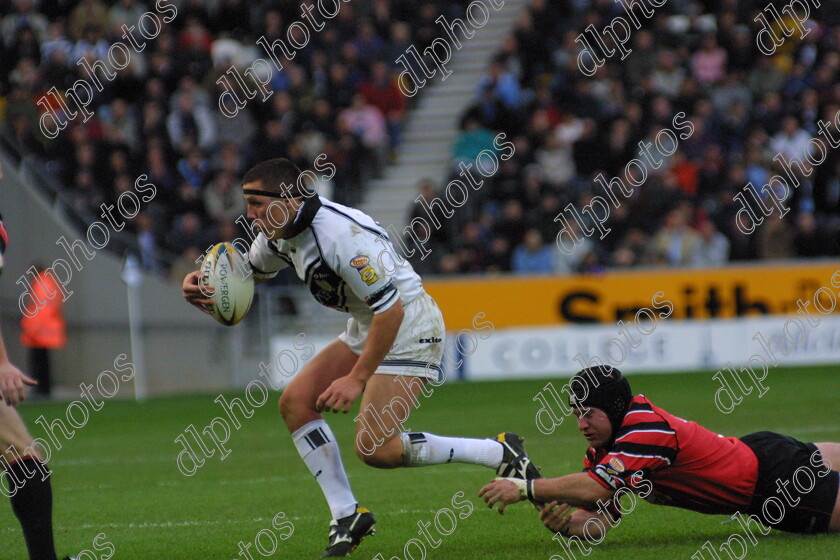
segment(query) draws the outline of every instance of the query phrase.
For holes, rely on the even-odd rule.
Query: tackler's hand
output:
[[[493,504],[499,503],[498,509],[499,513],[503,514],[505,507],[510,504],[526,499],[526,493],[525,489],[527,481],[509,478],[496,478],[480,490],[479,497],[482,497],[487,504],[492,510]]]
[[[540,512],[540,519],[545,527],[554,533],[559,533],[564,536],[568,536],[568,531],[573,509],[567,504],[559,504],[556,500],[549,503],[545,504]]]

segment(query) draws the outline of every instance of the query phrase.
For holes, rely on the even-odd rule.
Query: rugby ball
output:
[[[230,242],[222,242],[213,246],[207,253],[201,267],[200,283],[211,288],[213,292],[211,297],[213,304],[208,307],[215,319],[220,323],[227,326],[233,326],[242,320],[249,310],[253,300],[254,290],[254,283],[250,266],[246,258]]]

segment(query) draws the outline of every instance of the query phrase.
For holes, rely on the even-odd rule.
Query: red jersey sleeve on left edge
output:
[[[8,236],[2,221],[2,217],[0,217],[0,273],[2,273],[3,263],[3,256],[5,252],[8,241]]]

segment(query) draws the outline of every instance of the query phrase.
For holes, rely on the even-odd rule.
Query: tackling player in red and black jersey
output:
[[[747,514],[770,527],[789,532],[808,533],[840,532],[840,472],[831,469],[840,468],[840,443],[805,443],[773,432],[760,432],[737,438],[719,435],[694,422],[677,417],[656,406],[644,395],[633,396],[628,382],[617,369],[607,366],[583,369],[571,381],[570,405],[578,419],[578,427],[591,446],[585,455],[583,472],[560,477],[521,481],[499,478],[484,487],[480,494],[490,506],[498,502],[500,511],[508,504],[527,499],[542,504],[541,519],[548,529],[565,535],[600,540],[619,514],[621,493],[632,492],[653,503],[678,507],[708,514]]]
[[[52,519],[52,493],[49,475],[50,471],[42,458],[15,407],[25,398],[25,385],[36,385],[35,381],[26,376],[9,360],[3,340],[0,334],[0,431],[0,465],[4,470],[8,485],[1,483],[0,492],[11,498],[12,508],[22,527],[30,560],[56,560],[53,538]],[[0,216],[0,273],[2,273],[3,257],[8,241],[8,237]],[[72,556],[63,560],[75,560]]]

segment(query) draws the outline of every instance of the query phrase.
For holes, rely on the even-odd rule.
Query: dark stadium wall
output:
[[[149,395],[211,391],[236,385],[234,361],[229,350],[234,347],[234,330],[216,324],[207,316],[195,311],[181,297],[180,286],[144,274],[138,294],[142,313],[143,355]],[[68,344],[63,349],[52,352],[54,396],[61,398],[79,398],[79,383],[94,383],[101,372],[114,369],[115,358],[126,353],[124,361],[135,362],[131,346],[126,285],[121,278],[121,259],[105,247],[88,261],[78,252],[81,271],[72,266],[72,278],[65,288],[72,293],[65,302],[64,312],[68,325]],[[34,262],[50,268],[57,258],[69,262],[68,253],[56,242],[63,236],[70,242],[84,238],[86,232],[73,229],[39,192],[26,185],[22,177],[0,153],[4,174],[0,191],[0,208],[10,236],[10,242],[0,283],[0,306],[3,333],[13,361],[25,371],[27,367],[26,349],[19,343],[20,297],[25,290],[18,282]],[[132,397],[134,389],[132,382],[120,384],[120,396]]]

